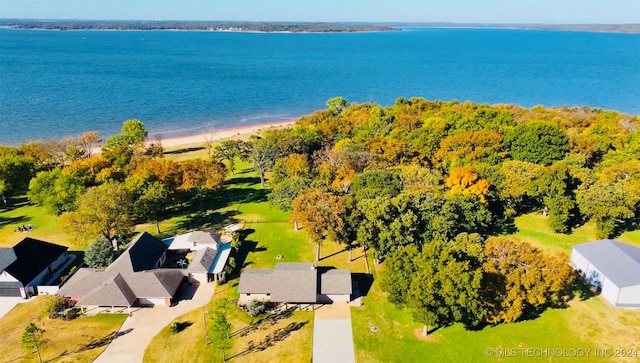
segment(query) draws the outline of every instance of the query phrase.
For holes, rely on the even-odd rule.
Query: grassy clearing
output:
[[[570,234],[563,234],[553,233],[547,225],[546,220],[540,213],[532,213],[516,218],[515,222],[518,232],[513,235],[536,246],[546,249],[553,250],[560,250],[568,254],[570,253],[573,245],[597,240],[595,233],[595,227],[594,223],[590,222],[576,229]],[[626,232],[615,239],[617,240],[640,245],[640,230]]]
[[[32,322],[45,330],[44,336],[46,341],[41,348],[42,361],[71,362],[89,362],[96,358],[106,347],[112,336],[125,321],[127,315],[107,314],[90,317],[84,317],[69,321],[49,318],[46,313],[47,298],[39,297],[30,302],[19,304],[0,320],[0,347],[2,347],[2,361],[38,362],[36,353],[27,355],[21,344],[21,337],[26,326]]]
[[[33,205],[29,205],[25,198],[18,198],[12,208],[4,209],[0,209],[0,247],[5,247],[14,245],[26,237],[31,237],[67,246],[72,249],[76,248],[72,239],[64,232],[57,216],[50,215],[43,207]],[[29,232],[15,232],[20,225],[28,225],[29,223],[37,228]]]
[[[374,281],[372,288],[363,300],[365,306],[352,308],[352,318],[357,362],[429,361],[450,361],[454,362],[471,361],[562,361],[568,358],[556,358],[550,359],[525,357],[521,348],[622,348],[637,349],[640,355],[640,311],[615,309],[600,297],[592,297],[586,300],[574,298],[566,309],[549,309],[533,320],[484,328],[478,331],[469,331],[459,324],[437,330],[426,339],[421,337],[421,326],[413,322],[409,311],[399,309],[387,301],[385,293],[381,291],[378,281]],[[570,235],[555,234],[550,232],[543,217],[538,214],[529,214],[515,219],[519,231],[513,235],[542,248],[570,253],[572,245],[595,240],[594,225],[590,224],[578,228]],[[515,348],[518,355],[514,357],[487,357],[486,350],[491,348],[494,354],[497,348]],[[623,234],[618,240],[640,245],[640,230]],[[604,360],[592,351],[591,356],[582,360],[598,362]],[[612,357],[608,361],[637,361],[637,357],[625,359]],[[378,326],[378,332],[371,332],[371,326]],[[378,266],[376,274],[383,268]]]

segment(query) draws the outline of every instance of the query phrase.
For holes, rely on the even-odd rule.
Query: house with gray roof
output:
[[[159,305],[171,305],[178,289],[185,276],[181,270],[161,268],[166,259],[166,244],[147,233],[143,232],[127,245],[119,257],[104,270],[99,270],[88,268],[80,268],[61,288],[57,294],[76,300],[79,306],[123,307]]]
[[[574,246],[571,254],[570,265],[591,284],[600,290],[603,297],[616,307],[640,308],[640,247],[612,240],[601,240]]]
[[[13,247],[5,248],[0,248],[0,297],[6,296],[27,298],[36,294],[38,285],[46,284],[53,279],[54,275],[68,260],[69,256],[67,252],[67,247],[27,237]]]
[[[349,270],[318,267],[313,263],[293,262],[281,262],[273,269],[246,269],[241,273],[239,287],[240,298],[238,303],[246,304],[252,300],[269,301],[278,303],[299,304],[331,303],[340,301],[349,302],[352,291],[351,275]]]

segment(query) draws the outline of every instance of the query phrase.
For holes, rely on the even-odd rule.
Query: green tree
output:
[[[347,106],[347,101],[342,97],[335,97],[330,99],[326,102],[326,104],[330,112],[335,115],[342,113]]]
[[[629,160],[602,169],[598,179],[595,183],[581,187],[577,193],[577,201],[583,214],[595,221],[596,225],[596,234],[598,238],[611,238],[618,234],[625,229],[633,229],[640,211],[640,160]]]
[[[361,200],[367,198],[373,198],[381,196],[390,196],[392,197],[398,195],[402,189],[402,181],[398,174],[389,170],[374,170],[368,171],[358,175],[354,179],[350,189],[351,193],[355,196],[356,200]]]
[[[309,188],[309,181],[306,179],[297,177],[299,178],[288,178],[274,184],[273,188],[268,197],[270,203],[279,209],[284,210],[291,210],[292,202]]]
[[[397,250],[389,255],[385,262],[385,268],[380,280],[382,289],[388,293],[388,300],[392,303],[400,307],[404,306],[407,302],[407,296],[412,280],[418,269],[415,262],[420,254],[420,251],[417,246],[412,244]]]
[[[99,236],[90,244],[88,249],[86,250],[84,260],[88,267],[93,268],[101,269],[105,268],[110,265],[114,258],[114,252],[113,248],[112,243],[103,236]]]
[[[44,335],[45,330],[40,328],[33,322],[28,324],[23,333],[21,340],[24,350],[30,351],[35,348],[37,353],[39,362],[42,362],[40,351],[40,346],[45,342]]]
[[[505,135],[504,142],[513,158],[517,160],[540,164],[548,165],[557,160],[561,160],[569,150],[569,139],[567,133],[554,124],[549,122],[537,121],[518,125]]]
[[[80,179],[72,175],[64,173],[59,167],[51,171],[46,171],[40,172],[31,180],[27,194],[28,199],[33,203],[43,206],[52,214],[58,215],[66,211],[71,211],[75,209],[75,201],[85,190]]]
[[[122,128],[122,134],[129,139],[132,145],[139,144],[143,143],[147,137],[148,133],[145,126],[143,122],[137,119],[129,119],[124,122]]]
[[[133,204],[133,209],[135,216],[141,220],[148,221],[152,221],[155,223],[157,233],[160,234],[160,222],[167,208],[171,201],[171,195],[167,188],[162,184],[158,182],[154,182],[147,185],[142,192],[142,194],[137,198]]]
[[[236,158],[240,157],[242,153],[241,147],[243,142],[239,140],[224,140],[219,144],[215,146],[213,152],[213,156],[219,159],[227,160],[229,164],[229,169],[233,175],[235,172],[235,162]]]
[[[482,271],[483,253],[483,240],[478,234],[460,234],[455,240],[447,242],[436,241],[427,243],[423,246],[422,252],[416,261],[416,272],[411,281],[407,295],[407,306],[412,312],[414,319],[424,325],[423,334],[427,335],[429,326],[445,326],[455,322],[462,322],[468,326],[475,326],[481,323],[486,315],[486,311],[480,299],[483,275]]]
[[[62,215],[63,219],[63,225],[68,232],[85,241],[101,236],[110,241],[114,236],[130,234],[133,225],[131,217],[131,202],[128,194],[124,186],[120,183],[109,182],[96,187],[90,188],[76,200],[76,211],[72,212],[67,212]]]
[[[281,152],[275,140],[268,137],[257,137],[252,140],[250,157],[255,169],[259,173],[261,182],[261,187],[265,188],[265,181],[266,173],[274,167],[275,162],[280,156]]]
[[[0,196],[4,205],[8,206],[10,198],[15,194],[28,186],[30,180],[33,175],[34,164],[33,160],[19,154],[16,148],[0,145]]]

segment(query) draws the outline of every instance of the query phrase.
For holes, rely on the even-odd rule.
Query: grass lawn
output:
[[[227,358],[235,356],[234,360],[244,362],[291,362],[310,361],[312,352],[313,312],[295,312],[291,315],[274,321],[268,320],[260,322],[256,317],[255,321],[245,313],[237,309],[232,312],[228,318],[231,325],[231,348],[225,352]],[[212,310],[217,300],[223,298],[234,299],[238,298],[237,287],[237,279],[226,284],[217,286],[214,296],[204,309],[196,309],[174,320],[184,327],[178,334],[172,334],[168,325],[155,337],[145,351],[144,362],[152,363],[157,362],[218,362],[222,359],[220,351],[216,350],[214,344],[206,345],[204,317],[206,315],[210,329],[212,316],[206,314]],[[233,333],[249,326],[253,323],[257,323],[255,328],[245,333],[233,335]],[[248,346],[258,346],[261,347],[247,352]]]
[[[4,209],[0,209],[0,247],[5,247],[12,246],[19,242],[26,237],[30,237],[56,243],[76,249],[73,240],[64,232],[57,216],[50,215],[43,207],[28,204],[25,197],[17,199],[16,203],[12,208]],[[29,232],[15,232],[19,225],[34,225],[36,228]]]
[[[21,337],[26,326],[32,322],[44,330],[45,343],[41,348],[42,361],[69,362],[89,362],[96,358],[106,347],[113,333],[117,331],[126,319],[126,315],[116,314],[105,314],[92,317],[84,317],[69,321],[50,319],[45,311],[48,299],[44,297],[39,297],[27,303],[19,304],[0,320],[0,345],[2,353],[0,360],[7,362],[38,362],[36,353],[27,355],[21,344]]]
[[[290,221],[290,212],[284,212],[270,206],[266,198],[266,191],[261,189],[259,179],[246,163],[238,163],[239,172],[229,177],[223,189],[215,193],[213,199],[207,202],[213,206],[206,212],[197,212],[162,222],[163,234],[170,235],[178,231],[184,231],[202,228],[218,229],[229,223],[239,223],[242,227],[245,238],[240,256],[246,255],[244,266],[251,268],[272,268],[278,262],[315,261],[315,245],[309,242],[305,231],[294,231]],[[245,362],[289,362],[310,361],[312,352],[313,312],[295,312],[290,316],[271,324],[265,324],[245,335],[237,335],[231,338],[232,347],[226,353],[228,357],[239,354],[234,360]],[[171,334],[168,326],[154,338],[145,353],[145,362],[194,362],[219,361],[221,357],[212,345],[205,345],[203,313],[200,308],[177,318],[178,323],[185,323],[186,328],[177,334]],[[216,300],[222,298],[237,299],[238,276],[226,284],[216,287],[216,294],[204,310],[212,310]],[[237,309],[231,316],[232,331],[251,325],[251,317]],[[323,248],[323,255],[327,256],[342,250],[343,246],[328,242]],[[338,261],[339,255],[346,264],[347,254],[343,253],[327,258],[328,262]],[[262,350],[254,350],[247,354],[242,354],[250,344],[262,346]],[[155,226],[146,225],[141,228],[155,234]],[[352,264],[365,266],[361,258]],[[275,335],[282,341],[274,341]]]
[[[517,217],[515,221],[518,232],[512,235],[532,244],[545,249],[556,250],[560,250],[570,255],[573,245],[597,240],[595,233],[595,224],[590,222],[576,229],[570,234],[560,234],[551,232],[547,225],[546,220],[540,213],[533,213]],[[617,240],[638,245],[640,246],[640,229],[634,231],[626,232],[615,239]]]
[[[491,327],[486,327],[478,331],[469,331],[459,324],[437,330],[425,339],[421,336],[421,325],[414,323],[409,312],[397,308],[386,300],[385,293],[380,290],[379,282],[375,280],[369,294],[363,300],[364,306],[351,308],[357,362],[428,361],[442,362],[493,361],[562,361],[568,358],[545,359],[525,357],[521,348],[588,348],[594,349],[587,361],[603,361],[602,357],[595,357],[595,348],[621,348],[636,349],[640,355],[640,312],[614,308],[600,297],[592,297],[586,300],[574,298],[566,309],[549,309],[536,319]],[[569,254],[573,245],[595,240],[594,226],[590,223],[577,229],[570,235],[555,234],[550,232],[543,217],[537,213],[518,217],[515,221],[519,231],[513,235],[544,249],[562,251]],[[494,354],[497,348],[516,348],[516,357],[487,357],[486,350],[491,349]],[[616,239],[640,245],[640,231],[631,231]],[[636,362],[637,358],[626,359],[611,357],[603,360]],[[378,332],[371,332],[371,326],[377,326]],[[384,268],[378,265],[376,274]]]

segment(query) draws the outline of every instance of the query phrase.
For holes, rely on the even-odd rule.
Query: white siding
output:
[[[334,302],[349,302],[350,300],[350,295],[327,295],[330,300]]]
[[[620,289],[609,280],[605,278],[603,280],[602,290],[601,293],[611,304],[616,305]]]
[[[18,280],[12,276],[12,275],[5,271],[4,270],[1,274],[0,272],[0,282],[18,282]]]
[[[635,286],[630,286],[620,289],[620,295],[619,293],[617,304],[624,305],[636,305],[636,307],[640,307],[640,285],[633,285]]]
[[[268,294],[240,294],[239,302],[242,304],[247,304],[251,301],[253,300],[262,301],[270,301],[270,295]]]
[[[59,290],[59,286],[55,285],[49,286],[43,285],[39,285],[37,288],[38,295],[55,295]]]
[[[191,277],[195,280],[202,283],[207,283],[208,281],[208,273],[190,273]]]
[[[166,305],[165,300],[165,298],[139,298],[137,302],[141,305],[149,306],[153,305],[154,306],[158,305],[162,306]]]
[[[604,279],[604,275],[596,268],[592,265],[590,263],[586,269],[587,270],[583,270],[585,273],[585,277],[589,283],[598,288],[602,289],[603,287]]]
[[[589,264],[588,260],[577,251],[573,248],[570,260],[571,265],[578,271],[581,271],[583,274],[588,268]]]

